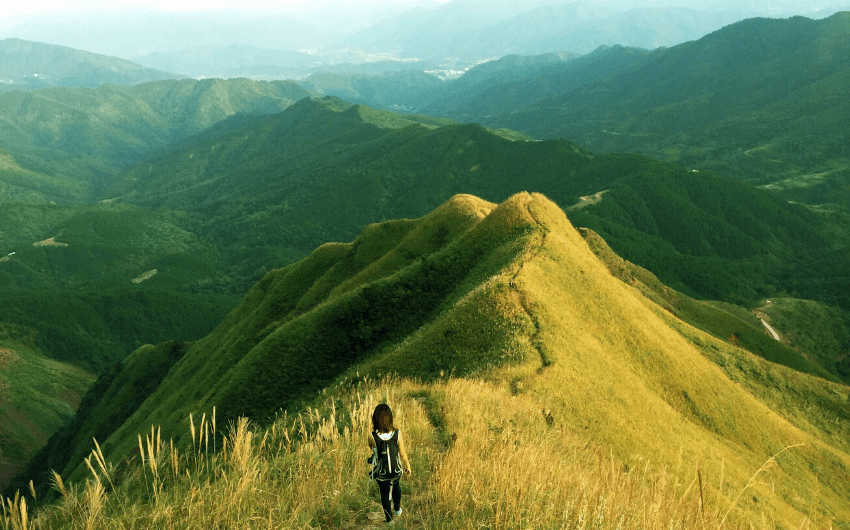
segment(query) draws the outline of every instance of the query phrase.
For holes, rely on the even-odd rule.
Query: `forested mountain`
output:
[[[121,85],[134,85],[146,82],[179,78],[183,76],[141,66],[128,60],[100,55],[66,47],[11,38],[0,40],[0,91],[16,89],[27,90],[48,87],[86,87],[95,88],[104,84]]]
[[[537,139],[567,138],[595,152],[635,152],[698,169],[712,169],[780,192],[789,199],[810,204],[845,203],[847,144],[840,119],[849,112],[844,94],[850,84],[850,12],[840,12],[820,21],[797,16],[789,19],[757,18],[736,22],[699,39],[669,48],[647,49],[620,45],[602,46],[578,58],[570,55],[510,56],[473,67],[459,78],[438,85],[428,78],[421,85],[397,83],[377,91],[382,81],[376,78],[351,77],[315,87],[324,93],[354,98],[367,105],[401,109],[519,131]]]
[[[160,81],[128,87],[107,85],[96,88],[55,88],[28,92],[14,91],[0,94],[0,149],[0,190],[4,191],[3,201],[26,199],[36,202],[55,200],[60,203],[78,203],[90,197],[94,187],[111,178],[117,170],[139,160],[146,155],[195,134],[237,113],[260,114],[277,113],[309,93],[293,82],[255,82],[245,79],[215,80],[186,80]],[[21,178],[21,171],[33,172],[35,178]]]
[[[797,17],[789,19],[752,19],[732,24],[698,40],[654,52],[622,47],[599,50],[582,58],[584,62],[572,61],[541,76],[537,72],[522,79],[510,79],[464,95],[460,104],[451,92],[438,101],[422,106],[418,110],[495,127],[508,127],[538,138],[568,138],[592,150],[602,152],[638,152],[691,167],[717,169],[760,184],[815,173],[827,173],[844,169],[848,143],[842,130],[842,117],[848,114],[846,92],[850,82],[850,13],[842,12],[820,21]]]
[[[635,155],[594,155],[565,140],[541,142],[510,140],[477,125],[431,125],[427,119],[381,112],[331,99],[302,101],[278,115],[208,133],[168,153],[137,166],[105,193],[117,200],[155,209],[164,207],[191,212],[205,220],[198,234],[215,239],[245,272],[297,259],[324,241],[350,241],[365,224],[386,219],[420,216],[456,193],[470,192],[496,202],[526,188],[544,192],[564,208],[581,203],[580,197],[606,192],[599,203],[569,212],[581,225],[597,229],[618,253],[658,274],[666,283],[702,296],[740,300],[753,298],[788,267],[842,246],[841,242],[826,235],[827,220],[801,206],[787,204],[736,180],[691,171]]]
[[[743,348],[756,348],[755,328],[660,285],[648,272],[616,258],[596,235],[585,230],[585,240],[556,205],[539,194],[518,194],[498,205],[467,195],[456,196],[419,220],[397,220],[370,225],[351,243],[323,244],[304,260],[268,273],[209,337],[190,345],[174,342],[144,347],[102,376],[83,400],[78,417],[56,435],[17,479],[14,488],[33,480],[42,499],[51,468],[61,470],[63,485],[89,479],[87,489],[98,487],[82,458],[95,451],[94,474],[111,486],[109,495],[97,511],[84,512],[89,521],[129,521],[142,516],[155,523],[187,515],[189,505],[219,520],[236,521],[268,509],[265,491],[298,498],[294,485],[310,483],[296,470],[308,466],[314,481],[338,480],[343,502],[332,504],[334,518],[352,520],[374,503],[362,481],[350,480],[362,468],[363,439],[370,412],[381,399],[388,399],[399,417],[410,447],[416,447],[413,480],[418,492],[424,485],[475,481],[476,491],[512,506],[510,487],[537,454],[545,450],[546,500],[533,496],[521,504],[523,511],[505,507],[509,516],[544,526],[564,518],[563,503],[598,480],[606,504],[590,508],[593,519],[611,527],[634,512],[634,504],[661,498],[653,517],[659,526],[678,528],[726,521],[731,502],[766,458],[779,462],[768,485],[747,489],[747,502],[732,502],[732,520],[745,524],[769,516],[774,522],[829,516],[835,528],[848,524],[847,487],[850,418],[844,402],[846,386],[767,361]],[[465,520],[488,523],[505,516],[471,501],[432,508],[430,502],[455,502],[412,495],[404,511],[417,510],[426,527],[456,526]],[[62,505],[37,513],[58,528],[76,524],[83,515],[63,508],[84,493],[64,487]],[[227,459],[210,450],[224,443],[220,434],[228,420],[248,415],[254,422],[251,430],[270,426],[255,438],[233,426],[227,440]],[[683,501],[680,489],[659,492],[656,481],[676,479],[676,484],[711,476],[703,486],[703,502],[697,492]],[[325,520],[328,501],[314,502],[310,494],[298,506],[298,520]],[[740,334],[737,347],[687,324],[707,317],[721,336],[733,329]],[[793,496],[818,479],[817,509]],[[611,486],[604,480],[613,471],[624,487]],[[294,512],[285,506],[273,515],[289,519]],[[809,361],[794,352],[786,359],[801,364]],[[237,499],[232,485],[249,483]],[[189,502],[194,487],[206,488]]]

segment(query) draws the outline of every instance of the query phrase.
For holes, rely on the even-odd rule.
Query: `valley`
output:
[[[631,11],[637,37],[657,40],[657,20],[672,17],[683,42],[655,48],[599,44],[600,33],[573,24],[587,49],[569,52],[542,47],[572,16],[604,21],[604,31],[626,31],[628,15],[592,16],[583,5],[537,7],[534,16],[507,12],[458,36],[456,26],[476,14],[451,1],[429,14],[476,65],[450,81],[425,72],[445,67],[438,44],[417,62],[321,66],[312,53],[213,45],[185,53],[150,55],[149,63],[223,67],[248,53],[260,73],[299,62],[303,80],[189,79],[125,65],[116,59],[19,41],[0,41],[0,52],[41,53],[57,72],[39,84],[0,90],[0,525],[6,528],[369,528],[378,523],[375,485],[364,480],[365,434],[376,403],[391,403],[411,449],[414,474],[402,481],[406,508],[399,526],[411,528],[850,528],[850,227],[843,94],[850,85],[850,19],[844,11],[824,18],[724,20],[722,12],[697,23],[691,10]],[[504,22],[526,28],[541,12],[553,18],[538,30],[537,55],[503,55],[532,42],[517,34],[494,61],[480,62],[474,49]],[[378,49],[394,39],[399,18],[390,18],[360,37]],[[63,75],[64,56],[93,69],[91,86]],[[98,82],[106,68],[121,80]],[[424,46],[411,32],[409,50]]]

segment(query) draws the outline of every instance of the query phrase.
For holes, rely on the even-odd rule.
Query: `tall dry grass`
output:
[[[259,429],[243,418],[228,426],[226,435],[217,439],[214,415],[203,414],[199,426],[190,418],[191,446],[182,450],[161,439],[158,429],[139,437],[138,453],[127,466],[115,466],[105,461],[98,445],[87,460],[91,476],[84,484],[66,485],[57,473],[52,482],[61,496],[59,502],[31,515],[23,498],[4,499],[0,525],[5,530],[52,528],[85,529],[205,529],[214,528],[275,529],[355,528],[370,526],[369,512],[380,512],[375,485],[366,478],[367,437],[374,408],[380,401],[391,404],[410,451],[414,474],[402,482],[404,514],[398,521],[401,528],[584,529],[709,529],[749,527],[749,518],[736,512],[735,501],[710,488],[696,465],[677,472],[645,462],[627,465],[587,439],[560,427],[531,395],[512,395],[508,390],[489,382],[455,379],[426,385],[407,380],[350,383],[324,404],[293,417],[283,413],[268,429]],[[754,519],[756,528],[772,528],[771,522]]]

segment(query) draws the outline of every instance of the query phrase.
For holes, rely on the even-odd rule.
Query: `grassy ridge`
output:
[[[409,336],[456,305],[457,300],[470,298],[469,293],[523,249],[516,240],[526,228],[492,218],[478,220],[492,206],[478,199],[459,196],[433,214],[420,220],[418,229],[397,232],[396,261],[379,272],[357,271],[352,262],[384,235],[385,228],[368,229],[355,244],[323,246],[304,261],[270,273],[250,291],[241,305],[208,337],[198,342],[153,395],[113,437],[120,442],[118,454],[128,450],[126,434],[156,416],[168,433],[177,432],[188,412],[217,405],[219,417],[226,420],[246,411],[259,420],[271,417],[281,408],[299,406],[352,367],[395,345],[405,344]],[[495,312],[491,323],[478,316],[478,324],[467,329],[457,323],[450,329],[436,321],[433,333],[466,345],[468,353],[447,358],[430,339],[418,354],[390,364],[395,370],[404,366],[424,377],[434,377],[448,365],[463,374],[520,354],[508,354],[502,347],[509,344],[517,326]],[[457,305],[456,313],[489,311],[477,299]],[[338,287],[320,298],[326,291],[324,277],[334,277]],[[485,330],[476,327],[484,324],[489,333],[474,340],[459,340]],[[375,365],[375,371],[391,370]]]
[[[177,526],[238,525],[256,517],[272,527],[343,526],[347,521],[362,522],[374,501],[367,482],[350,479],[362,473],[363,430],[375,402],[389,400],[408,437],[415,465],[405,503],[410,526],[513,528],[517,525],[582,527],[591,516],[598,527],[688,528],[762,524],[772,529],[816,521],[842,527],[850,522],[850,507],[846,500],[850,422],[846,405],[846,387],[770,362],[694,328],[652,301],[668,291],[638,285],[654,277],[613,260],[601,261],[554,203],[539,195],[520,194],[497,206],[469,197],[458,197],[427,218],[369,227],[356,245],[326,245],[302,262],[268,274],[210,337],[195,344],[173,365],[160,384],[122,427],[100,443],[103,453],[90,462],[99,478],[86,486],[116,488],[107,498],[67,487],[58,507],[40,514],[55,527],[71,526],[83,516],[118,519],[130,526],[171,517]],[[396,308],[406,297],[396,289],[370,300],[364,311],[350,313],[360,299],[410,280],[429,282],[431,268],[440,263],[446,296],[423,310],[433,313],[404,338],[381,326],[384,308]],[[288,404],[263,435],[243,424],[230,430],[227,453],[211,454],[208,446],[221,446],[222,419],[248,407],[263,423],[268,403]],[[267,395],[268,383],[254,367],[296,366],[322,381],[327,365],[338,372],[313,389],[291,379],[292,387]],[[343,346],[336,358],[286,357],[297,350],[265,347],[285,340],[311,342],[319,353],[335,343]],[[387,342],[376,341],[366,356],[345,357],[352,343],[370,340],[370,330],[382,330]],[[309,332],[338,314],[354,316],[348,322],[337,319],[334,338]],[[391,379],[369,383],[384,372],[409,373],[421,380]],[[467,227],[434,240],[441,223],[457,226],[465,218]],[[93,473],[81,465],[66,475],[77,483]],[[255,377],[242,378],[243,397],[232,391],[241,372]],[[611,275],[621,267],[628,284]],[[477,257],[470,269],[465,252]],[[465,379],[443,377],[453,370]],[[411,244],[426,255],[410,253]]]

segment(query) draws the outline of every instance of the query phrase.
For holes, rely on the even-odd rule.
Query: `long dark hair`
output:
[[[386,404],[379,404],[374,411],[372,418],[373,429],[380,433],[389,433],[395,430],[393,422],[393,414],[391,408]]]

